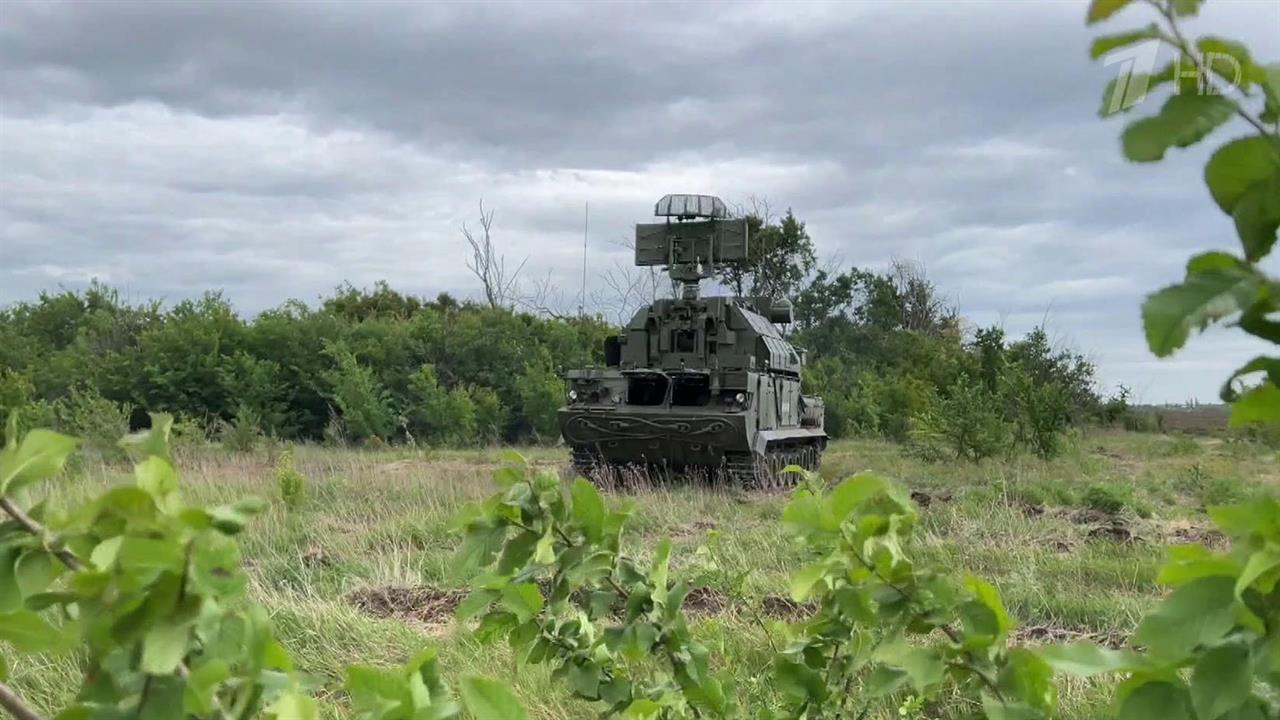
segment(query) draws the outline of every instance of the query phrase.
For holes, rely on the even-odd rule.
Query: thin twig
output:
[[[4,683],[0,681],[0,708],[3,708],[12,715],[15,720],[42,720],[39,714],[29,708],[15,692]]]

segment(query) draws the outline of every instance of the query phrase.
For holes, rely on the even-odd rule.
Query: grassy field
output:
[[[1030,644],[1087,636],[1110,644],[1120,642],[1161,591],[1153,581],[1163,545],[1184,542],[1224,543],[1209,527],[1204,506],[1280,492],[1278,453],[1248,442],[1116,432],[1093,432],[1074,438],[1065,455],[1049,463],[1028,457],[995,462],[931,464],[905,456],[899,446],[875,441],[835,442],[824,459],[822,474],[832,479],[868,468],[905,482],[924,510],[914,554],[924,562],[985,577],[996,585],[1019,623],[1014,642]],[[254,594],[272,612],[280,636],[304,669],[321,679],[326,716],[342,718],[341,669],[351,662],[396,663],[428,643],[439,646],[448,673],[497,676],[512,682],[535,719],[586,718],[594,714],[549,681],[545,668],[519,667],[504,646],[481,645],[451,618],[466,582],[451,562],[457,539],[448,532],[449,519],[462,504],[492,492],[499,451],[361,451],[298,446],[295,464],[307,479],[307,500],[291,512],[276,498],[272,451],[236,455],[214,448],[192,448],[179,457],[186,494],[201,502],[222,502],[252,494],[274,499],[271,508],[242,538]],[[795,618],[796,609],[782,597],[799,556],[778,522],[786,496],[672,486],[624,493],[639,505],[629,532],[629,551],[641,557],[664,535],[674,538],[676,570],[693,568],[695,550],[713,534],[724,579],[741,574],[741,594],[714,585],[694,598],[695,629],[737,677],[741,695],[752,703],[769,703],[768,644],[755,620],[757,611],[779,624]],[[75,672],[73,659],[14,661],[16,687],[37,706],[51,711],[68,701]],[[130,481],[127,466],[88,462],[58,488],[59,498],[75,497],[107,483]],[[1096,684],[1064,681],[1060,687],[1066,718],[1092,718],[1107,697]],[[521,450],[534,463],[569,470],[561,449],[529,448]],[[621,503],[623,493],[611,492],[607,499]]]

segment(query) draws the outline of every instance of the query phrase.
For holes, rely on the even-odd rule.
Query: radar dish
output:
[[[685,194],[668,194],[661,198],[655,206],[655,216],[661,217],[692,218],[709,218],[716,219],[728,217],[727,209],[723,201],[718,197],[707,195]]]

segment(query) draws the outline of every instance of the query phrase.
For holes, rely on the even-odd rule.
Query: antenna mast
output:
[[[589,202],[584,202],[584,224],[583,257],[582,280],[580,291],[579,312],[580,316],[585,315],[585,287],[587,280],[587,256],[589,225]]]

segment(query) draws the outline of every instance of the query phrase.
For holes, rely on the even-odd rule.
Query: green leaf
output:
[[[532,583],[513,583],[503,587],[501,605],[512,613],[520,623],[528,622],[540,612],[544,605],[544,600],[536,584]]]
[[[32,611],[24,609],[6,613],[0,613],[0,641],[9,641],[21,652],[36,653],[63,650],[67,645],[67,638],[63,632],[53,626],[38,614]]]
[[[941,654],[935,649],[908,646],[904,643],[895,643],[884,648],[878,654],[880,659],[906,672],[915,690],[923,695],[941,682],[945,674],[946,664]]]
[[[177,474],[169,461],[161,457],[152,455],[135,466],[135,476],[138,487],[152,496],[161,510],[167,513],[173,514],[182,508],[176,493],[178,486]]]
[[[149,629],[144,637],[141,662],[141,670],[154,675],[167,675],[173,673],[177,666],[182,660],[186,653],[189,637],[189,628],[187,624],[169,620],[160,622]]]
[[[462,680],[461,693],[464,706],[475,720],[527,720],[527,716],[508,686],[500,682],[478,677],[469,677]]]
[[[1246,90],[1253,81],[1260,78],[1261,69],[1254,66],[1250,52],[1242,43],[1224,38],[1205,36],[1197,40],[1196,44],[1202,55],[1209,70],[1220,76],[1228,82]]]
[[[460,573],[469,573],[477,569],[486,567],[492,563],[505,538],[506,530],[504,526],[487,523],[480,523],[470,527],[458,552],[455,565]]]
[[[1078,641],[1067,645],[1052,645],[1038,649],[1037,653],[1055,670],[1083,677],[1126,670],[1135,666],[1139,661],[1139,656],[1130,651],[1105,648],[1088,641]]]
[[[1275,568],[1280,567],[1280,551],[1268,546],[1252,553],[1236,581],[1235,592],[1238,597],[1257,580]],[[1258,588],[1264,594],[1270,594],[1276,582],[1276,578],[1269,578],[1267,583]]]
[[[1265,97],[1264,110],[1259,119],[1266,123],[1273,123],[1280,122],[1280,64],[1273,64],[1259,67],[1261,76],[1259,81]]]
[[[314,698],[300,692],[289,692],[279,697],[267,710],[268,717],[278,720],[316,720],[320,715]]]
[[[1266,373],[1266,377],[1274,384],[1280,385],[1280,358],[1275,358],[1264,356],[1256,356],[1246,364],[1235,370],[1224,384],[1220,394],[1221,398],[1226,402],[1233,402],[1238,397],[1235,382],[1240,377],[1260,372]]]
[[[814,585],[820,581],[825,576],[827,568],[824,563],[815,563],[806,566],[793,575],[790,582],[790,591],[792,599],[799,603],[807,600]]]
[[[218,686],[230,676],[230,670],[226,662],[219,658],[212,658],[191,669],[187,682],[184,698],[184,707],[188,713],[197,714],[207,714],[213,710],[213,699]]]
[[[1234,115],[1234,107],[1230,101],[1218,95],[1181,93],[1170,96],[1157,115],[1136,121],[1128,126],[1122,134],[1122,144],[1125,157],[1133,162],[1150,162],[1162,159],[1169,147],[1186,147],[1199,141],[1215,128]]]
[[[1171,546],[1166,550],[1167,560],[1161,567],[1157,576],[1157,583],[1176,587],[1199,578],[1214,576],[1226,576],[1233,577],[1237,575],[1239,568],[1238,564],[1228,556],[1216,555],[1200,545]]]
[[[536,564],[549,565],[554,563],[556,558],[554,546],[553,526],[549,520],[547,527],[543,535],[536,544],[533,559]]]
[[[51,477],[59,472],[77,443],[75,439],[49,430],[36,429],[27,433],[16,446],[0,452],[0,495],[10,494],[27,485]]]
[[[1265,181],[1280,170],[1280,149],[1275,141],[1256,135],[1234,140],[1225,144],[1213,153],[1206,165],[1204,173],[1205,181],[1214,200],[1225,213],[1232,214],[1236,206],[1252,186]]]
[[[475,589],[464,599],[458,605],[455,611],[456,620],[464,621],[487,609],[492,602],[500,597],[501,591],[485,589]]]
[[[1015,698],[1036,709],[1044,711],[1046,715],[1052,714],[1057,704],[1057,690],[1053,680],[1053,669],[1039,655],[1025,648],[1014,648],[1008,652],[1004,666],[998,673],[997,683],[1006,697]]]
[[[1153,655],[1170,659],[1181,659],[1198,645],[1215,643],[1234,627],[1237,607],[1233,578],[1216,576],[1194,580],[1178,588],[1144,617],[1134,635],[1134,639],[1148,647]]]
[[[998,593],[993,586],[980,578],[971,576],[966,579],[966,585],[976,598],[960,606],[961,617],[970,633],[979,638],[984,638],[982,645],[992,644],[985,637],[992,641],[1005,637],[1012,628],[1013,622],[1003,605]]]
[[[1047,715],[1024,703],[1016,702],[1004,702],[993,696],[984,693],[982,699],[984,716],[989,720],[1045,720]]]
[[[1181,683],[1158,681],[1150,681],[1136,687],[1125,697],[1120,706],[1117,720],[1194,720],[1191,714],[1190,701],[1187,691]]]
[[[826,696],[826,685],[820,672],[780,655],[775,658],[774,669],[774,677],[777,688],[798,703],[820,703]],[[905,670],[901,674],[905,681]]]
[[[131,536],[125,536],[122,542],[116,559],[121,567],[130,572],[141,571],[161,571],[165,570],[180,571],[184,563],[185,557],[183,547],[171,541]]]
[[[1165,357],[1185,344],[1192,330],[1201,330],[1212,322],[1233,314],[1254,301],[1261,286],[1260,279],[1255,273],[1243,270],[1210,270],[1189,273],[1184,282],[1167,287],[1149,296],[1141,308],[1148,346],[1158,357]]]
[[[1250,696],[1254,671],[1249,649],[1244,643],[1226,643],[1206,652],[1195,663],[1190,688],[1191,698],[1197,720],[1216,720],[1229,711],[1242,705]]]
[[[1137,30],[1102,36],[1095,38],[1090,48],[1090,58],[1095,60],[1115,49],[1128,46],[1146,40],[1156,39],[1159,35],[1158,27],[1153,23],[1144,28]]]
[[[1269,254],[1276,242],[1277,230],[1280,225],[1280,171],[1276,171],[1267,180],[1251,185],[1237,203],[1231,213],[1247,259],[1251,262],[1256,262]]]
[[[652,700],[645,698],[641,698],[631,702],[621,716],[625,720],[653,720],[658,717],[662,710],[662,706]]]
[[[1237,427],[1257,423],[1273,423],[1280,422],[1280,388],[1268,381],[1264,381],[1244,393],[1232,403],[1230,426]]]
[[[1175,16],[1182,17],[1196,15],[1203,0],[1172,0],[1172,6]]]
[[[152,456],[157,456],[170,460],[169,440],[173,424],[173,417],[165,413],[150,413],[151,427],[145,430],[133,433],[120,440],[119,445],[124,448],[135,450],[145,457]]]
[[[16,578],[16,564],[21,555],[22,551],[20,547],[0,547],[0,612],[5,612],[22,608],[23,596]]]
[[[1086,23],[1091,25],[1104,20],[1110,17],[1132,2],[1132,0],[1092,0],[1087,11]]]
[[[61,565],[55,563],[50,554],[42,548],[28,550],[20,557],[14,568],[15,580],[22,595],[26,597],[45,591],[56,576]]]
[[[1187,262],[1186,270],[1188,274],[1212,271],[1224,271],[1247,270],[1245,263],[1238,257],[1229,253],[1221,251],[1209,251],[1194,255]]]
[[[855,510],[868,500],[888,490],[888,483],[882,478],[869,472],[861,472],[844,480],[833,489],[826,500],[826,507],[837,524],[827,529],[835,529]]]
[[[584,533],[591,542],[598,542],[603,536],[606,511],[604,503],[596,487],[590,482],[581,478],[577,478],[571,488],[571,495],[574,518],[582,525]]]
[[[384,717],[386,713],[402,709],[406,688],[403,679],[390,669],[355,665],[347,667],[344,688],[349,696],[352,708],[358,717],[363,715],[376,718]]]

